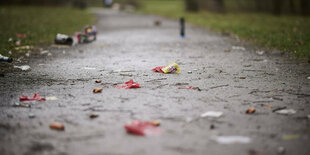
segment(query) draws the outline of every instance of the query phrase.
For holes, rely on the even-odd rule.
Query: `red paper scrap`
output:
[[[44,98],[40,98],[40,95],[38,94],[34,94],[33,96],[28,98],[27,96],[23,95],[20,96],[20,100],[21,102],[24,101],[36,101],[34,100],[39,101],[43,101],[47,100]]]
[[[159,66],[152,69],[155,73],[156,72],[164,73],[162,70],[162,68],[167,67],[165,66]]]
[[[125,83],[124,85],[120,85],[114,86],[115,88],[124,89],[136,88],[140,88],[140,84],[135,82],[131,79],[132,80],[130,80],[126,82]]]
[[[127,131],[129,133],[142,136],[154,136],[162,134],[162,130],[161,130],[151,122],[146,121],[144,122],[139,120],[135,120],[130,123],[125,125],[124,127]]]
[[[16,33],[16,37],[19,38],[26,38],[26,34],[25,33],[21,33],[20,35],[20,33]]]
[[[190,86],[191,87],[178,87],[178,89],[194,89],[192,90],[200,89],[198,87],[194,87]]]

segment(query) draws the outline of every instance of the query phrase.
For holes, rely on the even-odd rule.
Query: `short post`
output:
[[[180,20],[180,36],[183,38],[185,38],[185,21],[184,17],[181,17]]]

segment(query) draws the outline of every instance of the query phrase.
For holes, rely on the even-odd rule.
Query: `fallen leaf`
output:
[[[217,118],[223,115],[223,112],[217,111],[209,111],[207,112],[206,112],[200,115],[200,117],[212,117]]]
[[[95,88],[94,90],[93,88],[93,93],[97,93],[102,92],[103,88]]]
[[[254,108],[250,108],[246,110],[246,114],[251,114],[255,113],[256,109]]]
[[[97,80],[94,82],[99,83],[103,82],[101,81],[103,80]]]
[[[46,99],[45,98],[41,98],[39,94],[35,94],[31,97],[28,97],[24,95],[22,95],[21,94],[20,99],[21,103],[23,101],[45,101]]]
[[[56,130],[62,131],[66,129],[65,128],[63,124],[62,123],[54,122],[50,124],[50,128]]]
[[[264,108],[268,108],[271,109],[272,107],[272,105],[265,105]]]
[[[163,132],[160,129],[151,122],[145,122],[137,120],[136,121],[132,121],[131,123],[125,125],[124,127],[127,131],[129,133],[142,136],[154,136],[159,135]]]
[[[140,88],[140,84],[135,82],[131,79],[132,80],[130,80],[124,83],[126,84],[122,85],[118,85],[114,86],[115,88],[124,89],[136,88]]]
[[[155,120],[151,122],[153,123],[152,124],[155,126],[160,126],[160,121],[159,120]]]
[[[94,118],[96,118],[100,116],[97,114],[90,114],[89,117],[93,119]]]

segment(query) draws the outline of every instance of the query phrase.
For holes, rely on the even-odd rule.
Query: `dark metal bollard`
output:
[[[180,35],[183,39],[185,36],[185,21],[184,17],[181,17],[180,20]]]

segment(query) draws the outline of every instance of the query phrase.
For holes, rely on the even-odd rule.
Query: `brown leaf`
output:
[[[256,109],[254,108],[249,108],[248,110],[247,108],[246,114],[251,114],[255,113]]]
[[[94,118],[96,118],[100,115],[96,114],[90,114],[89,117],[93,119]]]
[[[155,126],[160,126],[160,121],[159,120],[155,120],[151,122],[153,123],[152,124]]]
[[[94,82],[99,83],[103,82],[101,81],[103,80],[97,80]]]
[[[103,88],[95,88],[93,91],[93,93],[97,93],[102,92]]]
[[[54,122],[50,124],[50,128],[56,130],[62,131],[66,129],[65,128],[63,124],[62,123]]]

